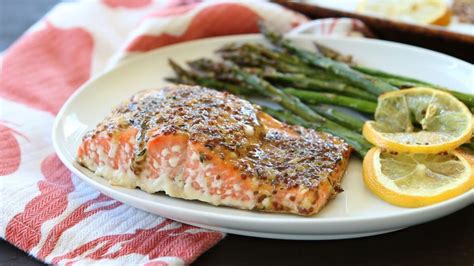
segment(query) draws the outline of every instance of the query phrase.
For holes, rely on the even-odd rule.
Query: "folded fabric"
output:
[[[306,17],[272,3],[255,1],[249,2],[223,2],[126,0],[103,0],[60,3],[7,50],[1,57],[2,69],[0,76],[0,236],[38,259],[47,263],[63,265],[179,265],[188,264],[223,238],[225,234],[183,224],[127,206],[98,192],[84,183],[63,166],[54,152],[51,142],[51,129],[55,116],[68,97],[86,81],[122,61],[154,49],[180,42],[215,36],[258,32],[257,22],[261,20],[284,32],[308,21]],[[337,34],[347,35],[357,29],[342,20],[332,19],[319,22],[338,29]],[[331,30],[319,34],[333,34]],[[344,30],[340,30],[338,24],[343,25]]]

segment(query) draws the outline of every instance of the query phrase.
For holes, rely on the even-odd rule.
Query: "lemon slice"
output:
[[[419,154],[384,152],[378,148],[372,148],[367,154],[364,159],[363,166],[363,174],[364,182],[371,191],[384,200],[394,205],[405,207],[419,207],[429,205],[449,199],[472,189],[474,178],[474,172],[473,168],[462,153],[455,151],[438,154]]]
[[[382,0],[384,1],[376,0],[364,0],[359,3],[357,10],[358,12],[362,13],[405,22],[427,25],[429,24],[445,26],[449,24],[451,16],[451,12],[446,3],[442,0]]]
[[[412,88],[388,93],[381,95],[378,100],[378,105],[375,114],[375,121],[369,121],[364,124],[363,135],[367,140],[376,146],[396,152],[429,153],[437,153],[454,149],[466,142],[471,138],[473,128],[472,115],[467,107],[453,96],[448,93],[428,88]]]

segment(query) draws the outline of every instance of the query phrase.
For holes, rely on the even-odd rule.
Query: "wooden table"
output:
[[[194,265],[464,265],[469,266],[474,264],[474,206],[472,205],[464,209],[442,219],[383,235],[357,239],[325,241],[289,241],[253,238],[233,235],[229,235],[197,260]],[[51,0],[1,0],[0,5],[2,20],[0,31],[0,50],[4,50],[13,41],[30,25],[45,13],[56,2]],[[0,239],[0,265],[44,265],[8,243]],[[21,7],[22,13],[17,12]]]

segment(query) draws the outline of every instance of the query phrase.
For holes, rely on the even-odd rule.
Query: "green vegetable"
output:
[[[338,109],[332,106],[328,105],[319,105],[315,105],[310,107],[319,114],[332,121],[351,129],[355,130],[360,133],[362,130],[365,120],[361,118],[356,115],[345,112]]]
[[[322,55],[299,48],[293,45],[287,40],[283,39],[282,35],[268,30],[262,27],[262,32],[269,41],[276,46],[286,50],[296,55],[303,61],[309,64],[326,70],[337,76],[346,79],[354,85],[370,92],[376,95],[379,95],[386,92],[398,90],[397,88],[388,83],[378,78],[366,75],[353,69],[347,64],[333,60]]]
[[[374,113],[376,109],[377,105],[375,102],[365,101],[367,100],[361,100],[349,97],[342,96],[334,94],[327,93],[323,93],[301,90],[291,88],[287,88],[282,91],[288,94],[295,96],[299,98],[303,101],[310,104],[318,104],[322,103],[346,107],[359,111],[367,113]]]

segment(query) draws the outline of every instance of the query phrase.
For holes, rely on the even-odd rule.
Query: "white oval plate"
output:
[[[65,103],[56,119],[53,130],[53,142],[58,155],[65,165],[75,174],[89,184],[108,196],[135,207],[185,223],[211,229],[237,234],[260,237],[288,239],[335,239],[359,237],[384,233],[432,220],[453,212],[473,203],[473,190],[452,199],[432,206],[414,209],[400,208],[386,203],[375,196],[364,186],[361,174],[361,161],[353,157],[342,184],[345,191],[332,200],[320,213],[312,217],[300,217],[293,215],[262,213],[208,205],[197,201],[190,201],[168,197],[162,193],[149,194],[137,189],[129,189],[112,186],[75,162],[76,151],[83,135],[105,117],[113,107],[136,92],[143,89],[161,87],[165,85],[164,77],[172,76],[172,72],[166,60],[171,57],[181,63],[204,56],[213,56],[213,51],[229,42],[263,41],[259,35],[242,35],[238,36],[213,38],[189,42],[166,47],[132,60],[86,83]],[[363,39],[304,36],[291,37],[296,44],[311,48],[311,41],[316,41],[353,56],[361,64],[400,74],[407,75],[467,92],[474,83],[474,70],[472,65],[445,55],[419,48],[383,41]]]

